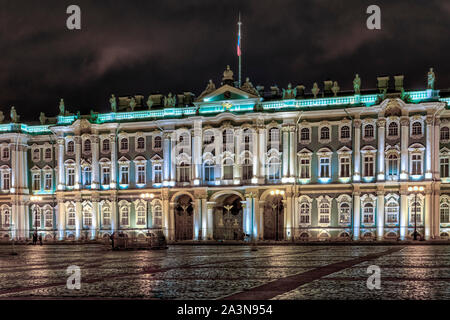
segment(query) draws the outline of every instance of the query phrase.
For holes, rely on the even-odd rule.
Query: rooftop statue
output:
[[[354,79],[353,81],[353,85],[355,94],[360,94],[361,83],[361,79],[358,74],[356,74]]]
[[[314,98],[317,98],[317,96],[320,91],[319,87],[318,86],[317,82],[314,82],[312,90],[312,92],[314,96]]]
[[[435,79],[435,74],[432,67],[430,69],[427,76],[428,79],[427,84],[427,89],[434,89]]]
[[[39,118],[41,126],[42,125],[44,125],[46,121],[46,118],[45,113],[41,112]]]
[[[13,123],[17,123],[19,118],[19,117],[14,106],[12,106],[10,112],[10,116]]]
[[[223,74],[223,79],[222,79],[223,81],[228,80],[234,80],[234,74],[232,70],[231,70],[229,65],[227,65],[226,69]]]
[[[114,94],[112,94],[109,100],[111,108],[111,111],[115,113],[116,111],[117,113],[117,103],[116,98]]]
[[[154,102],[153,101],[151,98],[150,94],[147,100],[146,105],[147,105],[149,110],[152,108]]]
[[[60,99],[59,108],[60,112],[59,115],[64,116],[65,114],[65,109],[64,100],[62,99]]]
[[[287,89],[282,89],[283,94],[282,97],[284,99],[295,99],[295,98],[297,94],[297,90],[296,88],[292,89],[292,86],[290,82]]]
[[[216,87],[212,80],[210,79],[205,90],[201,93],[200,97],[207,95],[216,90]]]
[[[174,107],[176,103],[175,98],[176,97],[172,96],[172,93],[169,93],[167,97],[164,97],[164,107]]]
[[[245,82],[241,87],[241,89],[245,91],[254,95],[260,96],[257,90],[255,89],[253,85],[250,81],[249,77],[247,77]]]
[[[3,122],[5,117],[4,116],[3,112],[1,110],[0,112],[0,123],[2,123]]]
[[[339,92],[340,88],[337,81],[336,80],[333,84],[332,88],[331,89],[335,97],[336,97],[338,92]]]
[[[132,97],[129,103],[129,105],[132,111],[134,111],[136,104],[135,98],[133,97]]]

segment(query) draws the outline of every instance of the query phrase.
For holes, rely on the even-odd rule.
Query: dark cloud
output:
[[[0,106],[4,111],[14,104],[25,119],[36,119],[41,110],[50,115],[57,113],[59,98],[64,97],[67,108],[87,113],[90,109],[107,110],[109,94],[124,95],[191,91],[199,95],[210,78],[217,83],[227,63],[237,72],[236,45],[236,21],[239,9],[243,18],[243,76],[249,76],[254,84],[286,86],[288,82],[303,83],[310,89],[313,83],[329,79],[338,80],[342,89],[350,89],[354,74],[358,72],[363,80],[363,87],[374,87],[377,74],[405,74],[406,87],[423,88],[425,84],[425,74],[430,66],[435,66],[439,87],[446,88],[450,86],[450,73],[447,55],[450,45],[448,41],[450,6],[448,1],[376,1],[382,11],[382,30],[366,30],[366,8],[373,2],[356,0],[342,1],[257,0],[247,1],[174,0],[154,1],[81,1],[73,2],[57,0],[39,1],[0,1]],[[71,4],[78,4],[82,11],[82,31],[70,31],[65,28],[66,8]]]

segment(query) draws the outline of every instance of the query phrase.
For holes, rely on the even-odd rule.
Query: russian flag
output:
[[[241,56],[241,37],[240,32],[238,36],[237,49],[237,55],[240,56]]]

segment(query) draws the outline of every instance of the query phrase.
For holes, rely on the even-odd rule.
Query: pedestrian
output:
[[[40,233],[39,238],[39,242],[41,247],[43,244],[42,240],[42,236]]]
[[[35,231],[33,234],[33,245],[36,245],[37,241],[37,234]]]
[[[114,237],[115,233],[112,233],[111,237],[110,235],[110,239],[112,242],[111,241],[112,246],[112,250],[114,250]]]

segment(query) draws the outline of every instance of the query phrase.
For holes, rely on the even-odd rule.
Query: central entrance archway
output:
[[[193,240],[193,207],[191,203],[191,198],[187,195],[181,195],[177,200],[174,208],[175,212],[174,211],[175,219],[175,240]]]
[[[264,240],[284,240],[284,212],[283,197],[278,195],[268,197],[265,203],[264,212]]]
[[[238,195],[233,194],[231,195],[225,195],[220,199],[217,202],[215,209],[213,221],[214,221],[214,231],[213,235],[215,240],[244,240],[243,225],[243,209],[241,199]]]

